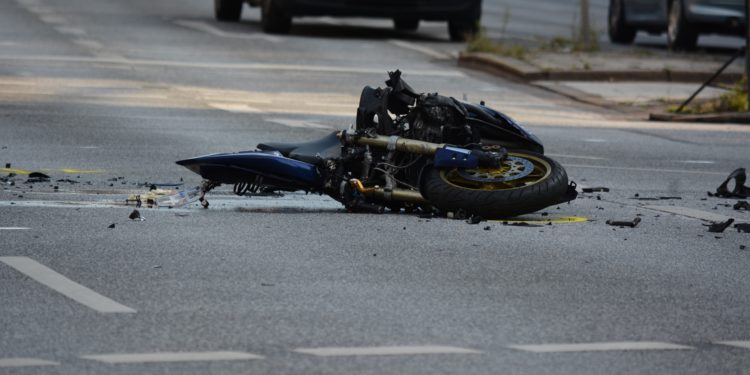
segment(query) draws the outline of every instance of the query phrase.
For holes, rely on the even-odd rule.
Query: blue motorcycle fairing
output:
[[[207,179],[217,183],[230,184],[245,182],[253,182],[257,176],[262,176],[264,183],[281,188],[309,190],[318,190],[322,187],[323,179],[317,167],[311,164],[285,157],[277,151],[242,151],[244,152],[211,154],[178,161],[176,163],[183,166]]]
[[[479,125],[482,138],[494,141],[508,148],[515,149],[522,149],[542,154],[544,154],[544,147],[540,139],[508,116],[491,108],[481,105],[476,105],[468,103],[461,103],[467,108],[469,121]]]
[[[475,168],[478,166],[479,160],[477,156],[471,153],[471,151],[466,149],[455,147],[447,146],[442,148],[437,149],[435,154],[433,163],[436,168]]]

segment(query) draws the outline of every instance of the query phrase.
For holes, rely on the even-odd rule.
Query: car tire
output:
[[[267,33],[281,34],[285,34],[289,32],[291,28],[292,22],[291,16],[286,14],[280,7],[276,1],[272,0],[263,0],[261,7],[261,22],[263,31]]]
[[[244,0],[214,0],[214,9],[215,17],[218,21],[233,22],[238,22],[241,18],[242,11]]]
[[[671,50],[695,50],[698,38],[698,33],[694,26],[689,23],[685,16],[684,4],[682,0],[672,0],[670,4],[668,22],[667,33],[668,45]]]
[[[454,19],[448,21],[448,28],[449,34],[451,41],[460,42],[464,42],[470,39],[478,33],[479,29],[479,18],[462,18],[460,19]]]
[[[608,19],[608,32],[610,41],[614,43],[623,44],[629,44],[633,42],[637,33],[636,29],[627,25],[623,0],[610,0],[609,4]]]
[[[419,28],[420,20],[415,18],[396,18],[392,21],[394,21],[394,28],[399,31],[415,31]]]

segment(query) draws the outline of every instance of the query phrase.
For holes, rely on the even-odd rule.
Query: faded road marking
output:
[[[183,20],[179,20],[174,22],[181,26],[213,35],[219,37],[255,40],[259,39],[271,42],[282,42],[281,38],[269,35],[256,33],[248,33],[230,32],[222,30],[204,22]]]
[[[34,358],[0,358],[0,368],[19,367],[45,366],[55,366],[60,364],[57,362]]]
[[[320,124],[316,122],[310,121],[293,119],[279,118],[265,118],[264,120],[268,122],[278,123],[285,126],[297,128],[305,128],[328,129],[336,129],[336,127],[331,125]]]
[[[730,219],[730,217],[705,211],[685,207],[675,206],[651,205],[646,205],[644,208],[666,213],[670,213],[682,216],[711,222],[722,222]]]
[[[544,155],[552,157],[569,158],[575,159],[594,160],[607,160],[609,159],[603,157],[589,156],[575,155],[559,154],[547,153]]]
[[[390,39],[388,42],[399,47],[410,50],[418,52],[433,58],[440,59],[449,59],[452,58],[448,55],[430,48],[413,43],[400,40],[396,40]]]
[[[21,256],[5,256],[0,258],[0,261],[12,267],[23,274],[79,303],[97,311],[104,313],[135,313],[136,310],[123,305],[71,280],[49,268],[37,262],[30,258]]]
[[[31,228],[23,227],[0,227],[0,230],[28,230]]]
[[[719,341],[718,342],[714,342],[715,344],[719,344],[721,345],[737,347],[746,349],[750,349],[750,341]]]
[[[210,103],[207,103],[207,105],[213,108],[235,113],[257,113],[262,112],[258,109],[250,106],[246,104],[238,103],[223,103],[214,102]]]
[[[85,355],[80,358],[101,362],[112,364],[143,363],[176,362],[215,361],[241,360],[261,359],[265,357],[258,355],[244,352],[226,351],[216,351],[212,352],[176,352],[142,353],[112,354]]]
[[[475,350],[449,346],[381,346],[377,347],[334,347],[312,348],[305,348],[295,349],[294,352],[319,356],[370,356],[393,355],[441,354],[477,354],[482,352]]]
[[[651,168],[629,167],[621,167],[601,165],[584,165],[566,164],[565,167],[576,168],[606,169],[615,170],[621,170],[632,171],[645,172],[668,173],[677,173],[694,174],[713,175],[726,176],[725,172],[700,171],[690,170],[666,169]]]
[[[692,347],[663,342],[645,342],[608,342],[590,343],[568,344],[552,344],[530,345],[511,345],[510,348],[518,350],[539,353],[583,352],[602,351],[625,351],[658,350],[690,350],[695,348]]]

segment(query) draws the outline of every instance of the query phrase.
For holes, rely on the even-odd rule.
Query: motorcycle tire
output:
[[[445,212],[457,212],[462,209],[467,215],[477,215],[487,219],[518,216],[536,211],[552,205],[561,203],[568,189],[568,180],[566,172],[559,163],[542,155],[524,151],[511,151],[501,168],[451,169],[440,169],[429,167],[422,174],[421,192],[426,199],[437,208]]]

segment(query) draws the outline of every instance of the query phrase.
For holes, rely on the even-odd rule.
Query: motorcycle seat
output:
[[[313,141],[294,143],[283,143],[269,142],[258,144],[257,148],[264,151],[279,151],[283,156],[315,165],[321,165],[324,160],[332,158],[337,158],[341,156],[341,143],[338,137],[338,132],[333,132],[327,136]]]

